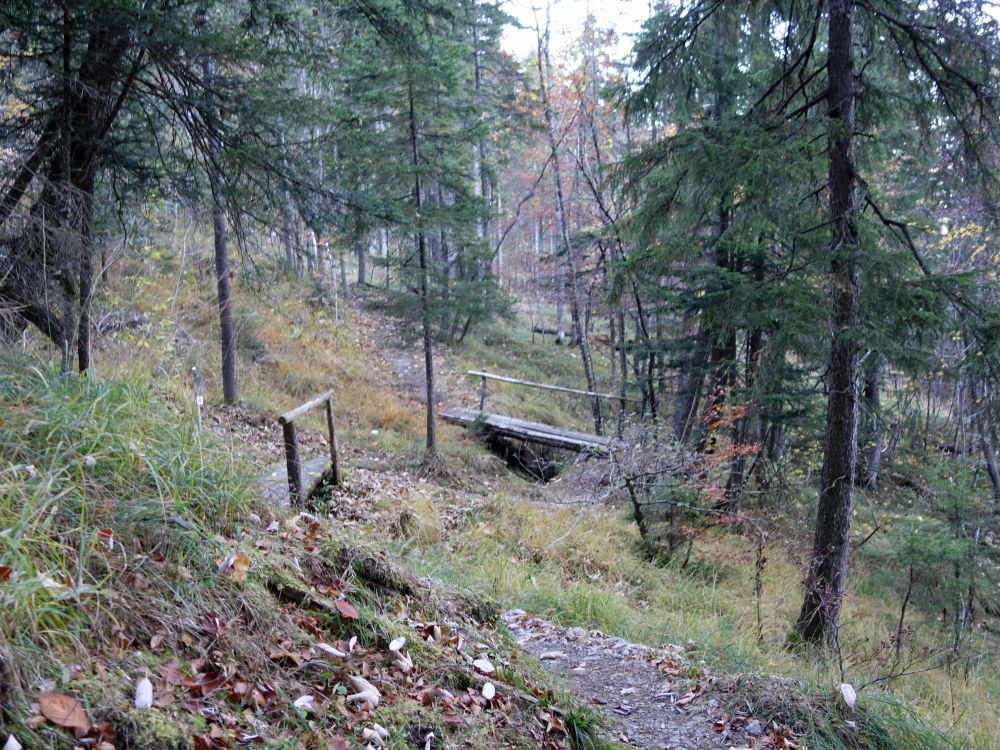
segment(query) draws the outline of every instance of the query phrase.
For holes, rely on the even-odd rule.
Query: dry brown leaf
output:
[[[335,602],[336,608],[343,618],[355,620],[359,619],[359,614],[356,608],[345,600],[340,599]]]
[[[65,728],[77,730],[81,733],[86,733],[90,728],[90,722],[81,704],[73,697],[58,693],[50,692],[40,692],[39,697],[39,704],[42,714],[52,723]]]

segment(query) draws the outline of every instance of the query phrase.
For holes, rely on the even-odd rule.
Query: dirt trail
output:
[[[713,748],[747,747],[747,731],[757,732],[759,724],[735,727],[727,721],[717,724],[723,713],[713,680],[697,670],[692,670],[682,647],[655,649],[578,627],[562,628],[527,614],[522,610],[511,610],[503,615],[504,623],[524,650],[537,659],[548,670],[559,676],[572,691],[606,720],[611,739],[642,750],[699,750]]]

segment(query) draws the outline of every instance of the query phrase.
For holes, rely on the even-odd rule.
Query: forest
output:
[[[531,3],[464,0],[2,0],[0,14],[0,734],[3,749],[411,748],[878,750],[1000,747],[1000,40],[1000,4],[985,0],[622,0],[597,8],[572,0]],[[635,33],[618,30],[615,17],[639,19]]]

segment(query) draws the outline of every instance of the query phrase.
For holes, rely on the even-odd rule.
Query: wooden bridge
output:
[[[438,414],[444,421],[468,428],[478,426],[495,435],[576,452],[607,453],[619,442],[612,438],[559,428],[542,423],[529,421],[498,414],[485,413],[486,381],[492,380],[529,387],[632,403],[638,400],[625,397],[521,380],[481,371],[471,370],[467,374],[481,379],[479,411],[461,408],[444,409]]]
[[[557,428],[546,424],[517,419],[501,415],[488,414],[468,409],[456,408],[443,411],[438,415],[445,421],[468,428],[478,424],[487,431],[500,436],[523,440],[542,445],[578,452],[608,453],[614,442],[611,438]]]

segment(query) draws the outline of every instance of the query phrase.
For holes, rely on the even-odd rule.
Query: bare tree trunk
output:
[[[295,251],[294,209],[291,197],[290,192],[286,189],[283,195],[283,218],[282,237],[285,253],[285,258],[286,264],[299,276],[300,272],[297,255]]]
[[[730,461],[730,470],[725,490],[727,503],[730,508],[737,509],[741,501],[746,478],[748,437],[755,432],[752,426],[757,418],[757,411],[753,405],[758,357],[763,339],[760,329],[755,328],[746,333],[746,356],[744,366],[745,412],[735,420],[731,431],[734,454]]]
[[[91,367],[91,307],[94,274],[93,267],[94,250],[93,233],[93,221],[94,217],[93,206],[93,176],[91,173],[81,196],[82,207],[81,228],[80,296],[80,305],[77,340],[78,370],[82,374]]]
[[[359,287],[363,287],[367,282],[367,260],[369,239],[367,233],[359,233],[356,242],[356,251],[358,262],[358,278],[357,282]]]
[[[880,466],[884,447],[884,437],[882,433],[880,406],[881,382],[881,360],[877,355],[871,354],[872,362],[865,371],[862,396],[866,412],[865,417],[868,425],[862,445],[864,449],[864,457],[858,479],[861,486],[870,491],[876,490],[878,486]]]
[[[413,85],[410,81],[408,92],[410,134],[414,171],[415,206],[418,226],[417,231],[417,246],[419,261],[419,293],[423,333],[426,391],[426,451],[428,459],[436,456],[436,430],[435,421],[433,357],[430,302],[428,284],[429,273],[425,232],[423,221],[423,202],[420,170],[421,158],[414,98]]]
[[[345,304],[349,298],[349,289],[346,270],[346,253],[341,249],[338,253],[339,272],[341,291]]]
[[[688,442],[692,434],[698,412],[704,374],[705,358],[707,347],[707,334],[699,324],[696,309],[685,310],[682,320],[685,335],[692,327],[696,328],[691,345],[686,347],[682,355],[678,376],[678,383],[674,398],[674,405],[671,420],[672,432],[676,439],[683,443]]]
[[[220,340],[222,359],[223,396],[225,403],[232,404],[237,401],[236,366],[236,353],[230,282],[225,199],[223,191],[223,177],[217,162],[222,150],[217,135],[209,134],[209,161],[207,167],[213,202],[212,211],[214,238],[214,254],[218,304],[220,316]],[[202,65],[207,88],[211,90],[214,71],[212,62],[207,60]],[[218,113],[213,111],[213,116],[217,117]]]
[[[593,372],[589,343],[582,326],[577,265],[567,223],[553,114],[548,92],[548,82],[551,78],[551,67],[548,48],[548,23],[544,35],[540,28],[536,28],[538,53],[537,65],[540,78],[540,86],[548,139],[552,162],[556,196],[557,222],[566,257],[566,271],[569,278],[571,316],[578,342],[584,373],[589,391],[596,392],[596,382]],[[602,419],[599,399],[591,395],[590,400],[595,431],[598,435],[602,434]]]
[[[829,176],[828,181],[832,231],[830,279],[833,335],[828,370],[828,393],[824,452],[815,535],[804,599],[795,630],[804,642],[837,644],[839,619],[847,579],[857,448],[858,400],[857,388],[857,349],[853,334],[858,321],[859,285],[856,257],[859,239],[853,135],[855,128],[856,82],[853,60],[853,0],[829,0],[828,59]]]
[[[1000,514],[1000,468],[998,468],[994,443],[994,429],[992,417],[990,410],[991,404],[987,398],[980,406],[977,386],[974,376],[970,376],[969,380],[970,400],[972,409],[980,408],[978,412],[974,414],[973,420],[978,428],[980,438],[979,444],[991,483],[994,501],[994,513]]]
[[[213,190],[213,214],[215,269],[220,320],[220,339],[222,355],[222,367],[223,397],[226,404],[236,403],[238,396],[236,378],[236,352],[227,241],[227,228],[224,197],[221,191],[221,176],[213,166],[211,181],[215,186]]]
[[[626,405],[625,398],[627,393],[628,373],[628,366],[626,346],[627,336],[624,311],[620,302],[617,309],[617,320],[620,337],[620,343],[618,350],[620,376],[619,387],[619,393],[620,397],[617,430],[617,435],[619,439],[623,438],[626,416]]]
[[[316,275],[321,278],[325,275],[325,262],[323,250],[319,245],[315,231],[310,228],[307,231],[308,252],[315,258],[316,268]]]

